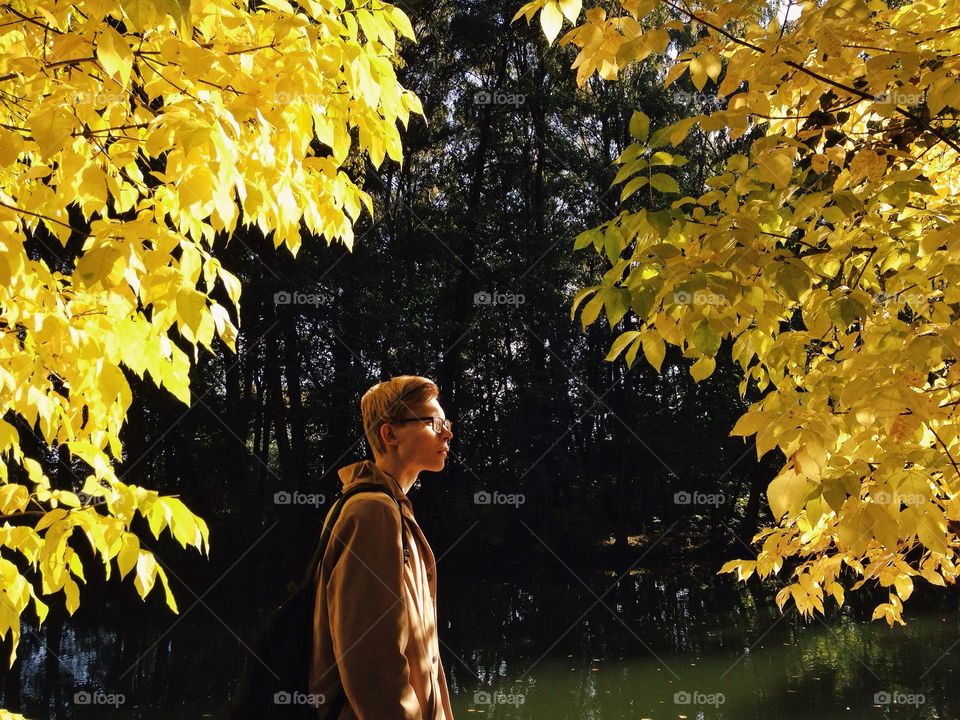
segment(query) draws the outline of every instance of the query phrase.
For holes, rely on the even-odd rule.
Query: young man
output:
[[[360,400],[364,430],[374,457],[348,466],[338,471],[345,490],[355,483],[373,483],[387,488],[395,500],[378,492],[362,492],[347,499],[333,530],[320,568],[313,627],[314,643],[309,692],[324,698],[317,717],[340,720],[454,720],[439,654],[436,609],[436,576],[434,555],[415,519],[407,493],[422,471],[442,471],[453,432],[438,401],[438,388],[430,379],[414,376],[399,376],[371,387]]]

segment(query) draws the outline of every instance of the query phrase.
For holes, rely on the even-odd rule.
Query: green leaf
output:
[[[617,288],[605,288],[601,293],[604,303],[604,307],[610,328],[613,329],[615,325],[619,322],[630,308],[630,295],[629,291],[623,288],[615,287]]]
[[[608,259],[612,264],[617,262],[625,246],[625,242],[621,231],[619,227],[611,223],[604,234],[604,249]]]
[[[694,328],[692,339],[695,347],[707,356],[714,356],[719,348],[721,343],[721,336],[714,329],[708,319],[704,319]]]
[[[580,250],[595,242],[595,238],[602,234],[597,228],[592,228],[588,230],[580,233],[575,239],[574,246],[574,250]]]

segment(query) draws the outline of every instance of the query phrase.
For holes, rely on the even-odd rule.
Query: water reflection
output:
[[[486,569],[445,568],[440,590],[443,654],[457,717],[490,716],[499,720],[669,718],[720,720],[835,718],[954,718],[960,716],[960,702],[951,685],[960,663],[960,636],[952,613],[911,610],[908,626],[894,630],[861,619],[865,612],[847,610],[826,622],[800,620],[793,611],[783,616],[766,595],[700,568],[631,572],[617,582],[618,573],[579,573],[588,587],[561,566],[545,565],[511,573]],[[121,718],[213,717],[227,697],[243,656],[240,639],[249,640],[255,627],[256,610],[274,599],[262,575],[237,575],[224,581],[203,603],[184,602],[179,618],[166,612],[160,601],[133,610],[114,595],[99,604],[89,599],[74,618],[25,631],[18,662],[2,681],[3,704],[35,718]]]

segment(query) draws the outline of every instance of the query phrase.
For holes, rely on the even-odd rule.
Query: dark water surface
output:
[[[960,624],[952,607],[907,607],[907,627],[895,628],[869,621],[869,607],[833,612],[827,620],[802,621],[792,609],[782,616],[766,591],[712,575],[717,566],[634,570],[618,579],[622,570],[572,571],[559,562],[508,571],[484,558],[474,565],[441,567],[440,606],[443,658],[458,718],[484,716],[530,720],[594,719],[598,720],[699,718],[716,720],[916,718],[960,718]],[[83,594],[81,610],[61,623],[53,616],[39,631],[25,627],[18,664],[2,678],[3,706],[35,718],[117,718],[142,719],[215,717],[239,672],[243,651],[238,637],[250,642],[258,610],[276,598],[278,584],[267,571],[252,572],[240,563],[219,581],[198,580],[177,590],[181,615],[173,615],[162,604],[162,591],[142,605],[128,582],[98,596],[96,586]]]

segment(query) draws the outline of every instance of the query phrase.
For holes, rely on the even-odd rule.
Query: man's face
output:
[[[449,443],[453,435],[452,431],[445,429],[438,435],[434,430],[430,421],[425,420],[420,422],[411,422],[391,424],[398,440],[397,451],[399,458],[404,465],[418,471],[422,470],[436,472],[444,469]],[[435,397],[428,402],[402,408],[399,414],[400,418],[415,417],[435,417],[446,418],[446,414]]]

